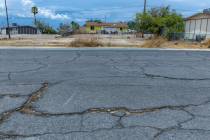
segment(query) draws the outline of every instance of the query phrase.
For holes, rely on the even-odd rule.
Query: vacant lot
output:
[[[103,47],[101,46],[108,47],[137,47],[143,44],[144,41],[141,39],[133,37],[135,36],[121,35],[92,35],[88,34],[86,35],[75,35],[68,37],[63,38],[55,36],[46,35],[42,35],[34,36],[33,35],[29,36],[14,36],[13,39],[9,40],[2,38],[0,41],[0,46],[31,46],[56,47],[89,47],[85,45],[87,44],[91,44],[89,43],[90,41],[88,40],[94,40],[93,44],[94,43],[99,44],[96,42],[100,42],[101,45],[97,45],[94,47]],[[75,42],[76,39],[76,44],[75,44],[72,46],[72,42]],[[77,41],[80,40],[79,42]],[[82,44],[80,43],[83,42]]]
[[[18,36],[13,36],[12,40],[5,39],[7,38],[1,36],[0,39],[0,46],[8,46],[23,47],[27,46],[38,47],[127,47],[148,48],[166,48],[187,49],[206,49],[210,48],[210,41],[206,41],[201,43],[196,42],[178,41],[166,41],[168,40],[160,37],[151,39],[148,39],[136,38],[135,35],[100,35],[88,34],[84,34],[82,35],[73,35],[69,37],[64,37],[64,38],[54,35],[34,35],[26,36],[28,35]]]
[[[0,41],[0,46],[15,46],[19,47],[30,46],[35,46],[52,47],[56,47],[65,46],[65,44],[67,44],[73,40],[70,38],[57,38],[56,36],[52,35],[32,35],[28,36],[24,35],[22,36],[12,36],[12,38],[13,39],[9,40],[5,38],[1,38]]]

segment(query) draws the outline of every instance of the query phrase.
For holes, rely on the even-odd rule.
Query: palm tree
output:
[[[32,6],[32,12],[34,15],[34,23],[36,26],[36,14],[38,14],[38,9],[35,5],[33,8]]]

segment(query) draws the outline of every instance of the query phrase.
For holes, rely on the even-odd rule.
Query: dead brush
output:
[[[152,39],[146,40],[146,42],[140,47],[147,48],[160,48],[163,44],[167,42],[167,39],[162,37],[157,37],[153,38],[150,38]]]
[[[68,47],[99,47],[104,45],[96,38],[87,38],[89,39],[78,38],[80,39],[76,39],[69,44]]]
[[[202,45],[208,47],[206,48],[210,48],[210,39],[207,40],[201,43]]]

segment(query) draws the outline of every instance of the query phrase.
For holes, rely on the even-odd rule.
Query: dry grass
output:
[[[210,41],[206,40],[208,41],[201,42],[203,43],[198,42],[184,41],[168,41],[168,42],[163,44],[162,46],[165,48],[170,48],[185,49],[206,49],[210,48],[209,45],[210,47]]]
[[[205,47],[201,45],[201,44],[197,42],[193,42],[181,41],[170,41],[168,42],[163,44],[162,47],[165,48],[169,48],[184,49],[200,49],[205,48]]]
[[[76,39],[69,44],[68,47],[99,47],[103,46],[103,43],[101,42],[96,38],[92,38],[88,39],[89,38],[85,39],[79,38],[80,39]]]
[[[204,41],[203,43],[195,42],[179,41],[169,41],[166,39],[161,37],[157,37],[155,38],[151,38],[153,39],[146,40],[144,44],[139,47],[146,48],[168,48],[185,49],[205,49],[210,48],[210,40]]]
[[[0,38],[0,46],[16,46],[20,47],[29,46],[36,46],[43,47],[41,46],[52,47],[57,47],[62,46],[60,47],[64,46],[72,40],[72,39],[61,38],[47,39],[33,38],[29,39],[25,38],[26,39],[17,38],[7,39],[2,38],[1,40]]]
[[[139,47],[146,48],[161,48],[163,44],[167,42],[167,39],[160,37],[156,37],[151,39],[145,41],[145,43]]]
[[[210,39],[207,40],[203,42],[202,43],[203,46],[206,46],[206,48],[210,48]]]

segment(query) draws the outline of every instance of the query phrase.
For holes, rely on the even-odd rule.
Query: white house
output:
[[[203,13],[199,13],[189,17],[185,19],[185,39],[191,39],[195,40],[198,36],[201,36],[206,38],[210,38],[210,10],[207,9],[206,11],[205,9]]]

